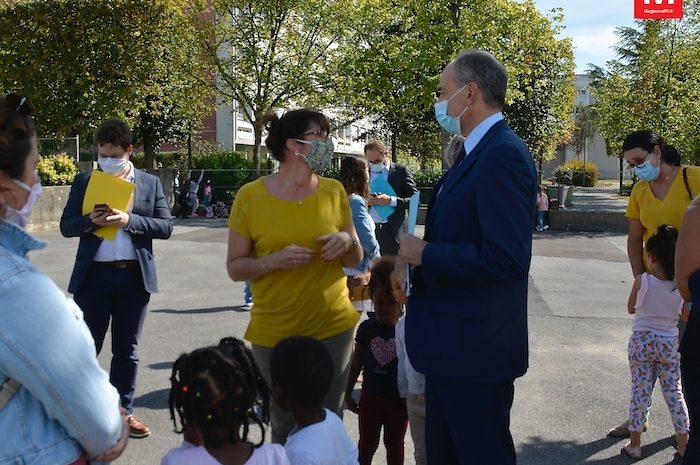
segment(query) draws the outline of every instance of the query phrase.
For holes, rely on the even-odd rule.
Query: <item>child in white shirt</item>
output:
[[[340,418],[333,412],[322,407],[323,400],[331,385],[333,374],[333,365],[330,353],[321,341],[308,337],[294,336],[282,340],[273,349],[270,355],[270,371],[273,397],[281,408],[292,413],[297,424],[288,436],[285,449],[292,465],[358,465],[358,449],[348,435]]]
[[[641,459],[641,436],[656,378],[660,380],[661,387],[673,421],[678,447],[678,455],[683,455],[688,441],[689,423],[688,411],[681,387],[680,356],[678,349],[678,322],[683,302],[674,282],[674,265],[675,245],[678,233],[673,226],[662,225],[646,243],[647,261],[650,271],[636,277],[629,299],[627,312],[634,314],[633,331],[628,343],[628,353],[631,377],[631,397],[629,422],[630,440],[622,449],[622,453],[636,460]]]

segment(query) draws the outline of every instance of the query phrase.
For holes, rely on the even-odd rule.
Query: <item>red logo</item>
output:
[[[683,0],[634,0],[634,18],[637,19],[647,20],[668,19],[681,19],[683,16],[683,8],[682,4]]]

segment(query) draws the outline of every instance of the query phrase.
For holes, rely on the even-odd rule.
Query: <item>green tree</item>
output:
[[[337,73],[331,65],[338,51],[334,44],[344,35],[346,13],[351,6],[342,0],[325,1],[321,0],[214,0],[210,3],[215,13],[211,28],[201,37],[212,66],[217,71],[217,90],[229,102],[235,102],[246,119],[254,128],[253,162],[258,169],[260,165],[260,148],[263,132],[263,117],[277,109],[295,106],[325,106],[328,102],[326,90],[333,86]],[[209,6],[203,2],[198,7],[204,11]]]
[[[598,101],[594,106],[599,117],[598,126],[609,148],[609,155],[621,156],[622,141],[629,132],[640,129],[650,129],[656,131],[677,148],[686,159],[700,162],[700,135],[697,130],[700,120],[700,22],[698,18],[696,2],[687,2],[684,20],[675,21],[653,21],[639,22],[633,28],[618,28],[617,58],[608,63],[608,71],[593,67],[590,74],[595,77],[594,91]]]
[[[207,87],[201,85],[205,71],[201,64],[192,25],[188,18],[188,0],[116,0],[108,2],[93,0],[37,0],[0,6],[0,87],[24,93],[35,103],[35,116],[41,131],[59,136],[79,134],[85,138],[103,120],[110,117],[121,117],[131,123],[138,141],[144,144],[148,166],[153,166],[155,150],[161,143],[179,141],[190,128],[197,128],[203,115],[211,105],[207,97]]]
[[[413,146],[409,152],[418,153],[425,158],[438,158],[448,137],[440,133],[434,119],[433,108],[440,73],[443,67],[465,48],[480,48],[490,51],[505,64],[510,78],[505,112],[511,124],[530,146],[536,158],[545,159],[553,155],[556,146],[569,140],[572,125],[571,116],[574,96],[573,77],[573,55],[569,41],[555,38],[562,21],[558,12],[550,20],[539,13],[532,2],[517,2],[508,0],[463,2],[451,0],[412,0],[390,3],[373,0],[360,0],[357,17],[351,34],[343,45],[344,77],[338,86],[351,113],[369,115],[373,120],[384,125],[396,138],[399,147]]]

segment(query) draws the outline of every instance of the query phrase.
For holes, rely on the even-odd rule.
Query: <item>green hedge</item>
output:
[[[600,176],[600,172],[596,164],[591,162],[584,163],[581,159],[574,159],[560,165],[555,171],[554,175],[558,183],[568,185],[591,187],[595,186]]]

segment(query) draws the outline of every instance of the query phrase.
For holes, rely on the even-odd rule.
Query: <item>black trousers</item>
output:
[[[689,441],[683,459],[683,465],[695,465],[700,464],[700,433],[693,434],[693,431],[700,431],[700,357],[681,354],[681,373],[683,382],[685,398],[689,412],[690,420],[690,432]]]
[[[105,336],[111,320],[112,354],[110,380],[119,393],[122,405],[130,415],[133,410],[133,401],[135,393],[138,362],[138,344],[146,315],[150,295],[145,289],[141,272],[138,266],[126,268],[114,268],[92,264],[84,281],[74,295],[74,299],[84,313],[84,319],[95,341],[97,354],[101,351]]]

